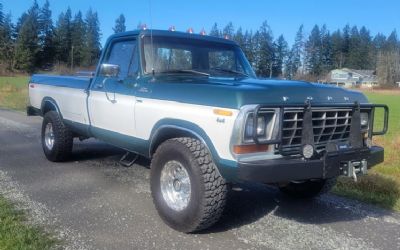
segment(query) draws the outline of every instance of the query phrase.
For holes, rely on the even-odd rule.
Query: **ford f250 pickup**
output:
[[[51,161],[65,161],[72,152],[74,138],[89,138],[93,137],[137,155],[151,159],[150,185],[155,206],[161,218],[171,227],[182,232],[195,232],[206,228],[218,221],[224,209],[230,184],[255,182],[275,185],[286,194],[299,197],[310,198],[327,191],[333,186],[337,177],[342,175],[354,178],[367,172],[369,168],[384,160],[384,148],[372,145],[372,137],[386,133],[388,121],[388,108],[384,105],[371,105],[362,93],[331,86],[299,81],[273,80],[258,79],[239,46],[232,41],[215,37],[170,31],[148,30],[139,30],[113,35],[108,39],[93,77],[33,75],[29,83],[30,102],[27,109],[28,115],[43,115],[42,136],[42,145],[45,156]],[[377,131],[373,128],[375,109],[380,109],[384,126]]]

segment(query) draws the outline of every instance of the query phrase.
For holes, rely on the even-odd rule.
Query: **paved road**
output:
[[[37,117],[29,118],[20,113],[0,110],[0,192],[17,202],[31,213],[32,222],[40,224],[59,235],[69,249],[261,249],[400,249],[400,215],[381,209],[331,195],[326,195],[313,201],[292,200],[283,196],[275,189],[259,185],[239,187],[232,191],[225,214],[220,222],[209,230],[201,234],[187,235],[173,231],[162,223],[153,206],[149,189],[149,162],[141,158],[132,168],[121,167],[117,162],[123,152],[105,144],[92,140],[75,143],[73,159],[66,163],[52,163],[47,161],[42,152],[39,135],[41,119]]]

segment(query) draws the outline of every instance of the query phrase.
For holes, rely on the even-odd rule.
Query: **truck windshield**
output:
[[[233,44],[215,42],[198,39],[170,37],[157,36],[153,36],[152,42],[150,36],[143,37],[143,55],[144,74],[152,73],[152,69],[157,74],[189,74],[201,76],[230,77],[250,77],[255,78],[255,74],[240,48]]]

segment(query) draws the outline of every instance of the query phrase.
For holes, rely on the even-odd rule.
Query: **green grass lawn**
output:
[[[20,111],[25,110],[27,102],[28,89],[27,85],[30,78],[23,76],[17,77],[0,77],[0,107],[15,109]]]
[[[356,183],[349,179],[341,178],[333,191],[334,193],[361,200],[399,211],[400,211],[400,91],[379,91],[375,92],[365,92],[372,103],[387,104],[390,108],[389,131],[387,135],[375,137],[374,142],[385,147],[385,162],[373,168],[368,175],[363,177]],[[20,110],[24,110],[26,105],[27,97],[27,89],[28,77],[0,77],[0,107],[10,108]],[[382,119],[381,112],[377,112],[376,128],[381,127],[382,123]]]
[[[12,249],[41,250],[50,249],[56,245],[57,241],[37,227],[32,226],[27,223],[24,216],[22,212],[16,211],[12,205],[2,197],[0,195],[0,250]]]
[[[390,110],[389,121],[389,132],[384,136],[380,136],[374,137],[374,143],[385,147],[385,162],[373,168],[367,176],[361,177],[357,183],[345,178],[341,178],[334,189],[334,193],[361,200],[395,210],[400,211],[400,91],[383,91],[381,92],[365,92],[371,102],[388,105]],[[382,119],[383,117],[382,112],[377,112],[376,116],[377,120],[374,126],[382,128]]]

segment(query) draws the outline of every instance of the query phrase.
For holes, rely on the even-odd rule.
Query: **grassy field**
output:
[[[27,101],[28,88],[27,87],[29,77],[19,76],[21,77],[0,77],[0,107],[4,107],[19,110],[25,110]]]
[[[384,104],[388,105],[390,110],[389,121],[389,132],[384,136],[379,136],[374,138],[374,144],[385,146],[385,162],[373,168],[367,176],[362,176],[356,184],[351,180],[342,177],[334,189],[334,193],[365,201],[395,210],[400,211],[400,91],[378,91],[376,92],[365,92],[371,102],[376,103]],[[377,116],[376,127],[382,127],[382,113],[377,111]]]
[[[385,162],[373,168],[368,175],[363,177],[356,183],[349,179],[341,178],[333,191],[337,194],[361,200],[399,211],[400,211],[400,91],[378,91],[374,92],[365,92],[372,103],[388,104],[390,110],[389,131],[387,135],[376,137],[374,142],[385,147]],[[20,110],[24,110],[26,105],[27,95],[27,87],[28,77],[0,77],[0,107],[10,108]],[[382,125],[382,117],[378,111],[377,113],[376,128]]]
[[[0,196],[0,250],[13,249],[40,250],[51,249],[56,245],[57,241],[37,227],[31,226],[25,221],[24,215],[20,212],[15,210],[11,204],[2,197]]]

